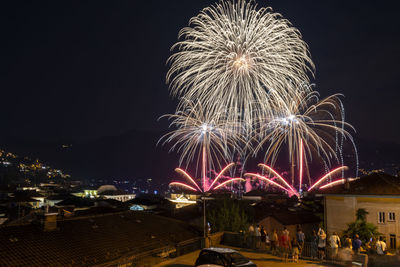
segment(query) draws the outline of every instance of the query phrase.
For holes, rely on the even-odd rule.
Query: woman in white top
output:
[[[383,242],[383,238],[381,235],[379,238],[379,241],[376,242],[376,250],[378,255],[384,255],[386,250],[386,244],[387,243]]]
[[[333,260],[335,260],[337,256],[338,252],[338,248],[341,246],[340,239],[336,232],[333,232],[329,239],[329,243],[331,248],[331,256]]]
[[[324,260],[325,255],[326,239],[326,235],[323,229],[321,227],[318,232],[318,250],[319,258],[320,260]]]

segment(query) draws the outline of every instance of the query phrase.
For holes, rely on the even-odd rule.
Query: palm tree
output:
[[[366,218],[367,215],[369,214],[367,210],[363,209],[358,209],[356,212],[356,221],[348,224],[348,229],[344,231],[344,234],[348,235],[350,237],[354,238],[354,237],[357,233],[363,243],[364,244],[371,239],[369,238],[375,237],[380,235],[382,234],[377,231],[377,226],[371,223],[367,223]]]

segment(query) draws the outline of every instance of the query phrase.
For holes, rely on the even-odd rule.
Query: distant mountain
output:
[[[45,162],[42,161],[37,158],[35,159],[25,156],[21,156],[9,151],[4,150],[0,148],[0,184],[1,186],[13,184],[25,184],[30,183],[35,184],[43,182],[47,183],[50,182],[61,182],[69,179],[70,175],[59,169],[56,169],[50,166]]]
[[[59,142],[39,143],[14,140],[3,145],[10,150],[19,154],[42,159],[52,166],[63,170],[72,175],[72,179],[123,179],[130,180],[151,178],[158,183],[168,183],[173,178],[178,177],[174,170],[178,163],[178,155],[173,152],[168,154],[168,146],[156,146],[157,141],[163,134],[162,132],[132,131],[121,135],[104,137],[90,141],[79,142]],[[399,169],[400,163],[399,153],[400,145],[394,144],[357,140],[360,163],[360,167],[367,170],[382,169],[391,174],[396,174]],[[249,170],[256,169],[256,164],[251,163],[245,167]]]
[[[382,142],[362,140],[358,140],[357,145],[360,162],[360,168],[370,170],[383,169],[386,173],[394,175],[400,171],[400,144],[388,142]]]
[[[47,143],[13,139],[5,144],[4,146],[11,150],[21,154],[28,155],[33,158],[40,158],[51,164],[66,171],[72,175],[72,179],[120,179],[133,180],[139,178],[146,179],[151,178],[160,182],[164,181],[168,182],[174,174],[174,169],[178,161],[178,156],[173,153],[168,153],[168,147],[156,146],[157,141],[164,134],[159,132],[133,131],[117,136],[112,136],[104,137],[90,141],[80,142],[49,142]]]

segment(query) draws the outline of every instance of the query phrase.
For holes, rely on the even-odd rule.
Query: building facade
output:
[[[381,196],[359,195],[330,195],[325,197],[326,213],[326,224],[328,233],[331,233],[335,231],[339,233],[347,229],[347,224],[355,221],[356,217],[355,214],[358,209],[365,209],[368,213],[366,217],[367,222],[376,225],[379,231],[383,235],[389,248],[398,248],[400,244],[400,196]]]
[[[366,221],[375,225],[386,241],[388,248],[400,248],[400,177],[391,176],[383,173],[379,173],[363,177],[344,185],[340,185],[330,188],[321,194],[324,196],[325,216],[325,224],[329,234],[335,231],[341,233],[348,228],[348,224],[356,220],[356,213],[358,209],[365,209],[368,213],[366,216]]]

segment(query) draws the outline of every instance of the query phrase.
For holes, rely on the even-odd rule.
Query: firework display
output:
[[[218,189],[231,183],[246,181],[242,178],[230,178],[232,177],[227,178],[222,176],[226,171],[234,165],[234,163],[230,163],[224,168],[221,171],[215,178],[212,182],[213,183],[209,184],[203,180],[203,182],[202,186],[199,186],[199,185],[188,173],[183,170],[179,168],[175,169],[176,172],[179,173],[189,181],[189,184],[187,184],[179,182],[172,182],[171,181],[170,186],[176,186],[185,188],[190,190],[204,193],[210,191]],[[222,178],[226,180],[222,182],[218,181]]]
[[[170,127],[176,128],[162,137],[159,142],[166,143],[174,143],[170,150],[176,150],[180,155],[180,161],[179,165],[183,164],[187,167],[190,162],[201,162],[198,157],[205,157],[208,167],[212,169],[221,169],[222,166],[232,161],[232,153],[233,149],[238,149],[242,138],[239,134],[240,123],[227,120],[225,112],[209,112],[205,110],[200,102],[193,102],[187,99],[184,110],[179,110],[174,114],[169,114],[162,116],[171,120]],[[196,169],[201,169],[198,165]]]
[[[262,173],[247,173],[243,176],[261,180],[292,195],[301,196],[303,189],[312,190],[343,181],[344,171],[349,168],[344,166],[343,147],[345,140],[353,145],[357,163],[357,153],[351,133],[355,129],[344,119],[344,110],[340,94],[335,94],[321,100],[309,81],[314,74],[314,67],[307,45],[303,40],[300,32],[278,13],[274,13],[271,8],[258,8],[256,2],[244,0],[225,0],[204,9],[189,21],[189,26],[182,29],[179,34],[179,41],[170,49],[174,52],[168,60],[170,67],[166,77],[171,94],[179,100],[176,114],[164,115],[172,120],[170,126],[176,128],[159,140],[163,143],[173,143],[171,149],[180,153],[180,168],[175,169],[190,183],[173,182],[169,185],[203,193],[224,187],[235,182],[245,181],[240,177],[222,176],[234,166],[233,159],[237,155],[247,159],[249,155],[255,156],[264,152],[264,163],[258,165],[262,168]],[[288,162],[291,166],[291,179],[286,179],[273,169],[278,159],[282,154],[284,146],[288,152]],[[324,163],[325,173],[320,179],[314,179],[310,176],[309,167],[315,158]],[[201,179],[192,178],[186,171],[191,163],[196,166],[196,174],[201,169]],[[332,181],[332,177],[340,172],[342,176],[340,180]],[[298,172],[295,176],[295,165]],[[221,170],[218,174],[214,170]]]
[[[273,13],[271,8],[258,8],[254,2],[240,1],[222,1],[215,5],[205,8],[196,16],[191,19],[188,27],[182,29],[179,34],[180,41],[175,44],[171,50],[176,52],[169,58],[170,68],[167,74],[167,82],[169,82],[172,95],[200,101],[209,112],[219,111],[221,107],[229,107],[229,120],[241,119],[247,127],[251,127],[256,119],[262,116],[273,114],[273,108],[271,103],[290,101],[301,96],[303,88],[293,87],[293,83],[309,82],[308,74],[313,72],[314,65],[310,57],[307,44],[303,41],[300,32],[278,13]]]
[[[349,139],[352,144],[354,143],[351,134],[347,129],[355,131],[353,127],[344,121],[344,112],[339,93],[319,101],[318,93],[314,91],[305,96],[301,99],[296,99],[287,103],[281,103],[286,107],[283,109],[279,109],[276,115],[270,118],[266,118],[260,122],[257,136],[260,140],[255,150],[255,155],[262,149],[266,149],[264,162],[274,166],[282,146],[286,145],[289,153],[289,161],[292,166],[298,166],[299,178],[299,190],[301,190],[303,174],[303,170],[308,172],[307,158],[312,160],[313,155],[319,157],[329,168],[334,163],[343,165],[343,140]],[[311,186],[311,178],[307,183]],[[295,181],[292,177],[292,185]]]

